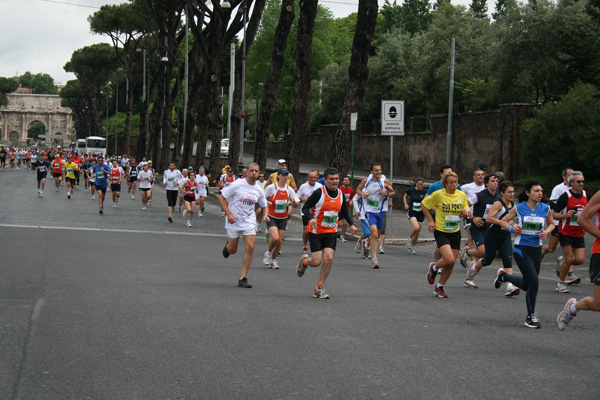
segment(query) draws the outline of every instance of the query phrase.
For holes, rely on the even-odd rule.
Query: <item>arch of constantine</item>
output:
[[[11,93],[7,95],[9,105],[0,107],[0,143],[5,145],[9,144],[27,146],[28,130],[34,122],[42,122],[45,127],[45,141],[48,146],[68,146],[70,142],[74,141],[75,135],[71,108],[61,107],[61,99],[59,95]]]

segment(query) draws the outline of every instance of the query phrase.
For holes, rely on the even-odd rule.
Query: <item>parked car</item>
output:
[[[227,138],[223,138],[225,139],[221,139],[220,150],[220,157],[228,157],[229,153],[229,139]],[[208,140],[206,150],[206,157],[210,157],[211,153],[212,142]]]

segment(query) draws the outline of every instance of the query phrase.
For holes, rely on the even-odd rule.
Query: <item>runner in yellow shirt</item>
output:
[[[72,154],[67,156],[67,162],[63,165],[63,169],[65,176],[66,180],[67,196],[69,200],[71,197],[71,191],[74,187],[76,182],[76,178],[75,171],[79,171],[79,167],[78,167],[77,163],[73,162]]]
[[[433,234],[442,257],[435,263],[429,263],[427,278],[429,284],[434,284],[438,269],[443,268],[439,282],[435,289],[434,293],[437,297],[444,298],[448,297],[444,290],[444,285],[452,273],[461,245],[460,218],[472,217],[465,193],[457,189],[458,183],[458,174],[448,170],[443,176],[441,182],[444,188],[434,192],[422,201],[421,206],[423,212],[428,221],[428,230]],[[435,208],[435,220],[429,211]]]

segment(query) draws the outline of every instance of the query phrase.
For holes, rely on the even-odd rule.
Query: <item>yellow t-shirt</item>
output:
[[[70,163],[65,163],[64,166],[64,170],[66,174],[65,177],[73,179],[75,179],[75,173],[74,175],[75,170],[78,170],[78,167],[76,163],[72,162]]]
[[[434,192],[429,196],[424,199],[422,203],[430,210],[436,207],[435,214],[435,229],[441,232],[450,233],[458,232],[460,229],[460,217],[461,211],[465,208],[469,210],[466,194],[460,190],[456,190],[453,194],[448,194],[444,188]]]

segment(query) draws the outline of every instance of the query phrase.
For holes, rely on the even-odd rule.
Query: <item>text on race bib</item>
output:
[[[422,211],[421,207],[421,203],[417,202],[413,202],[412,206],[412,210],[418,212]]]
[[[337,224],[338,213],[335,211],[324,211],[324,215],[320,224],[324,227],[335,227]]]
[[[447,231],[453,231],[459,228],[459,216],[453,215],[447,215],[446,217],[445,215],[444,228]]]
[[[522,234],[533,235],[539,235],[544,225],[544,218],[538,217],[527,216],[523,218]]]

